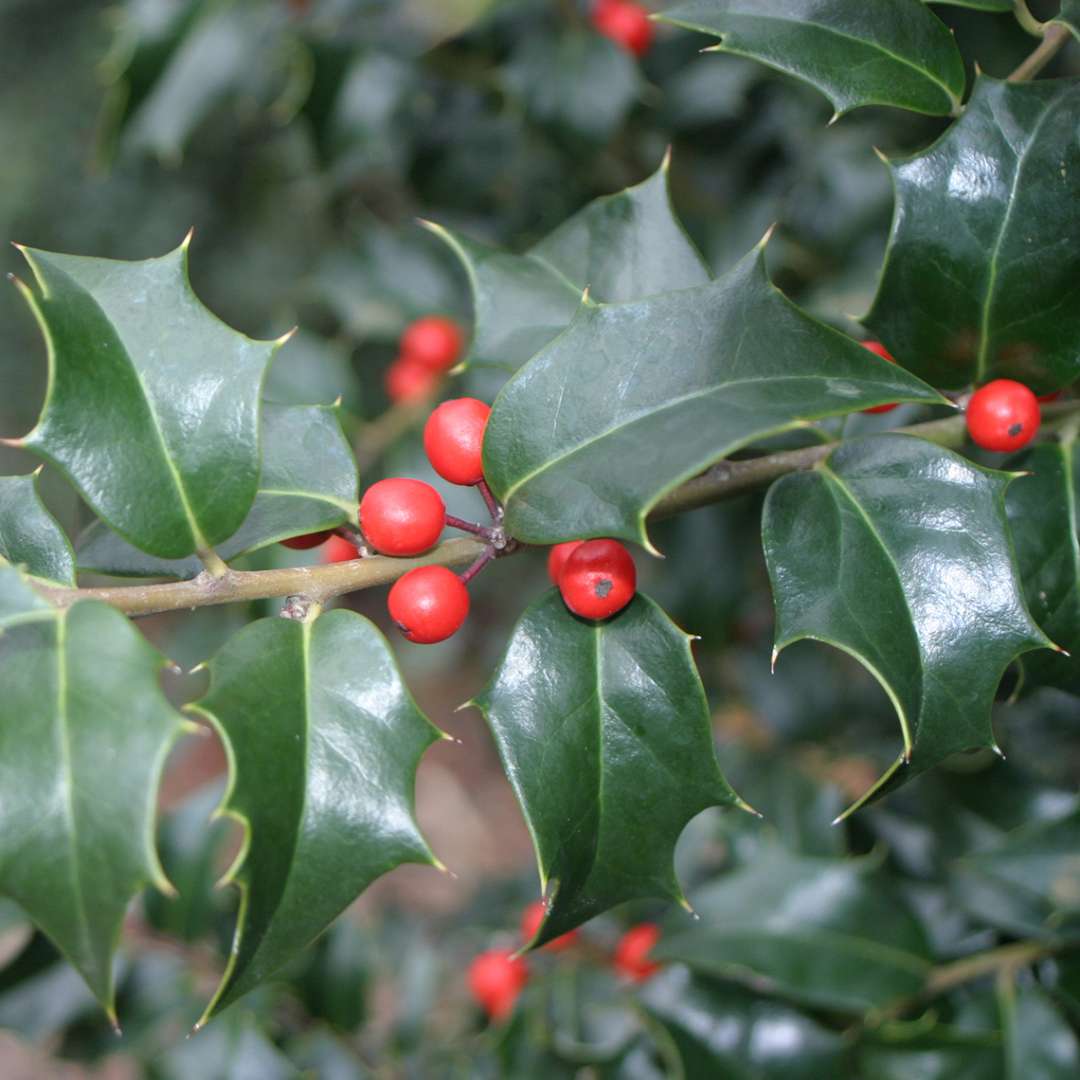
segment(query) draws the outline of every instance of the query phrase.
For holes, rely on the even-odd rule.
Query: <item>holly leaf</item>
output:
[[[282,406],[263,403],[261,421],[263,461],[257,494],[246,519],[236,533],[217,547],[218,554],[227,561],[288,537],[333,528],[347,522],[358,524],[358,481],[355,457],[342,432],[335,407],[311,406]],[[78,547],[79,568],[115,575],[189,578],[203,570],[199,559],[162,560],[141,552],[101,522],[94,522],[80,537]]]
[[[571,323],[587,287],[593,299],[621,302],[706,283],[710,276],[702,258],[677,220],[669,198],[669,154],[654,175],[638,185],[594,201],[521,256],[483,246],[435,225],[427,226],[450,245],[467,271],[473,296],[475,327],[468,365],[510,372],[516,370]]]
[[[983,468],[926,441],[903,435],[882,435],[844,443],[814,472],[787,476],[772,487],[765,501],[762,535],[776,609],[775,655],[798,640],[811,639],[834,645],[858,659],[881,684],[897,711],[903,735],[904,750],[883,776],[846,814],[894,789],[957,752],[995,747],[989,712],[1004,669],[1019,655],[1051,644],[1028,614],[1011,550],[1003,501],[1012,476]]]
[[[846,1073],[847,1049],[841,1036],[788,1005],[749,994],[746,990],[692,975],[685,967],[672,967],[648,980],[639,997],[648,1015],[663,1027],[680,1061],[683,1077],[726,1077],[732,1080],[819,1080],[823,1077],[839,1077]],[[776,1038],[769,1033],[783,1031],[784,1038]]]
[[[164,892],[172,892],[153,847],[156,794],[166,754],[184,724],[165,698],[157,679],[165,662],[124,616],[105,604],[84,601],[60,611],[39,600],[19,618],[5,621],[0,643],[0,789],[4,794],[4,828],[0,833],[0,892],[16,900],[79,972],[116,1025],[112,959],[125,911],[132,897],[148,882]],[[15,572],[8,567],[0,582]]]
[[[546,544],[589,536],[614,536],[648,545],[644,519],[665,494],[737,449],[763,437],[807,425],[811,421],[893,401],[943,402],[938,392],[798,309],[768,280],[762,244],[718,281],[629,303],[583,305],[571,326],[545,348],[507,384],[494,404],[483,444],[486,481],[504,504],[507,531],[526,543]]]
[[[51,605],[34,591],[17,568],[9,565],[0,556],[0,636],[6,627],[25,621],[35,621],[43,616],[47,616],[51,610]]]
[[[798,856],[775,847],[764,849],[757,858],[694,894],[694,904],[702,922],[664,935],[651,953],[656,959],[681,961],[696,971],[753,986],[810,1006],[854,1012],[883,1007],[920,991],[931,968],[929,947],[921,926],[873,858],[835,859]]]
[[[865,323],[906,367],[938,387],[957,388],[999,377],[1017,378],[1042,393],[1063,387],[1080,377],[1080,137],[1075,120],[1080,104],[1080,79],[1059,79],[1013,84],[980,76],[963,116],[926,152],[889,165],[896,190],[896,209],[879,290]]]
[[[187,280],[187,241],[162,258],[127,262],[22,250],[33,271],[39,290],[20,285],[44,332],[49,352],[49,391],[35,429],[17,443],[55,465],[68,477],[98,516],[138,548],[161,558],[182,558],[230,537],[244,520],[255,496],[259,470],[258,421],[259,390],[267,364],[280,342],[256,342],[225,326],[197,300]]]
[[[0,477],[0,558],[24,568],[28,574],[59,585],[71,587],[75,585],[75,559],[67,536],[37,495],[36,473],[31,475]]]
[[[928,1030],[924,1019],[904,1023],[888,1022],[866,1031],[858,1049],[859,1075],[880,1080],[909,1080],[913,1077],[941,1080],[961,1077],[965,1080],[1003,1080],[1002,1035],[997,1031],[969,1030],[959,1026],[936,1024]]]
[[[1033,986],[1017,987],[1012,979],[999,982],[998,1000],[1004,1036],[1005,1080],[1025,1080],[1036,1077],[1040,1080],[1070,1080],[1080,1074],[1080,1043],[1075,1032],[1049,996],[1043,991]]]
[[[308,623],[273,617],[250,624],[231,639],[210,663],[210,692],[191,710],[211,721],[224,742],[230,762],[230,784],[219,811],[239,820],[247,833],[243,849],[222,881],[237,883],[242,897],[232,951],[224,976],[199,1026],[271,976],[313,941],[372,881],[397,865],[409,862],[436,864],[413,817],[415,772],[421,755],[441,734],[419,711],[404,686],[388,644],[371,623],[352,612],[339,609]]]
[[[659,20],[721,38],[716,50],[749,57],[810,83],[828,97],[838,116],[864,105],[889,105],[931,115],[958,115],[965,86],[963,60],[947,27],[918,0],[878,0],[872,5],[845,0],[689,0],[660,14]]]
[[[557,591],[551,589],[526,611],[490,684],[473,703],[483,712],[533,838],[544,893],[550,893],[548,914],[532,944],[540,945],[623,901],[641,897],[663,897],[685,903],[673,866],[674,846],[687,821],[709,806],[744,806],[720,773],[713,745],[706,698],[689,649],[691,638],[678,629],[654,602],[639,593],[625,610],[607,622],[589,622],[570,615]]]
[[[1009,460],[1009,468],[1032,473],[1009,488],[1006,507],[1025,594],[1031,613],[1046,634],[1069,653],[1037,652],[1023,658],[1024,688],[1051,686],[1080,695],[1080,450],[1074,434],[1059,441],[1040,444]]]

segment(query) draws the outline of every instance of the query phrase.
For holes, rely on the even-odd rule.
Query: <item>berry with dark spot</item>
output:
[[[622,610],[634,597],[636,590],[636,569],[632,558],[622,543],[609,539],[597,539],[584,542],[569,555],[559,578],[559,588],[565,603],[574,614],[591,619],[605,619]]]
[[[1015,451],[1025,446],[1035,437],[1041,423],[1041,410],[1037,398],[1027,386],[1011,379],[997,379],[978,389],[971,397],[966,410],[967,429],[973,441],[983,449],[999,452]]]

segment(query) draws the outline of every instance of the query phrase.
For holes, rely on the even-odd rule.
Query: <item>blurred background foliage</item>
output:
[[[373,1077],[1027,1077],[1080,1075],[1073,1021],[1080,1019],[1080,964],[1066,949],[1080,932],[1075,699],[1047,691],[1002,708],[996,722],[1008,762],[969,757],[836,828],[829,822],[896,752],[898,725],[878,684],[842,654],[808,643],[793,647],[770,677],[772,614],[758,535],[760,497],[749,497],[665,523],[654,536],[667,560],[638,559],[644,586],[692,633],[729,779],[766,817],[706,813],[689,827],[678,849],[682,878],[716,939],[697,937],[688,914],[645,906],[594,920],[575,949],[532,958],[534,976],[510,1022],[491,1029],[467,997],[463,971],[480,949],[518,943],[517,919],[538,892],[527,833],[478,715],[453,711],[485,682],[519,613],[545,583],[541,554],[497,564],[480,580],[466,630],[436,649],[398,648],[408,681],[434,720],[460,740],[434,747],[419,772],[419,820],[454,877],[404,867],[377,885],[285,976],[185,1041],[227,953],[236,898],[211,887],[236,839],[225,822],[209,823],[225,767],[213,739],[189,740],[176,751],[164,791],[159,844],[180,900],[149,894],[131,915],[121,969],[123,1036],[110,1032],[77,977],[12,906],[0,908],[0,1075],[182,1078]],[[385,474],[417,475],[439,486],[452,513],[476,518],[475,493],[447,487],[429,471],[413,424],[375,425],[388,408],[382,377],[407,322],[430,311],[471,319],[463,272],[418,217],[521,251],[591,199],[644,179],[671,146],[673,202],[712,268],[723,271],[778,222],[769,256],[776,281],[791,297],[838,326],[869,307],[889,227],[893,192],[873,147],[895,156],[925,147],[945,121],[868,108],[829,126],[829,104],[811,90],[737,58],[701,54],[704,39],[664,27],[641,63],[590,29],[584,2],[556,0],[0,0],[0,236],[36,247],[131,259],[164,253],[196,226],[190,269],[197,292],[227,322],[263,338],[301,327],[274,364],[267,395],[278,402],[342,402],[345,427],[357,446],[365,484]],[[0,433],[18,435],[33,425],[45,388],[44,350],[35,324],[13,288],[0,291]],[[237,628],[272,605],[145,618],[139,627],[186,672]],[[1032,47],[1010,16],[941,7],[969,63],[1004,76]],[[662,921],[664,971],[636,989],[619,982],[608,959],[621,929],[644,918]],[[44,494],[73,536],[90,518],[64,483],[45,473]],[[916,408],[847,421],[850,432],[918,419]],[[932,968],[944,989],[930,1002],[908,992],[912,974]],[[318,558],[278,547],[248,558],[257,567]],[[385,627],[382,596],[363,593],[350,602]],[[196,696],[200,675],[170,675],[178,700]],[[1005,961],[967,971],[964,958],[1005,947]],[[721,931],[740,912],[741,960]],[[4,473],[30,471],[31,460],[3,450]],[[4,245],[0,269],[22,273],[17,253]],[[1075,48],[1058,61],[1058,74],[1075,68]]]

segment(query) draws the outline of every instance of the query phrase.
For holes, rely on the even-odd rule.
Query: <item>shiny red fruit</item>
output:
[[[881,343],[874,341],[866,341],[862,343],[865,348],[891,363],[896,363],[895,359]],[[881,414],[889,412],[898,407],[898,403],[890,403],[861,410],[867,414]]]
[[[524,909],[521,920],[520,927],[523,940],[527,943],[533,939],[545,917],[546,909],[543,901],[537,901],[530,904]],[[572,930],[552,940],[542,947],[546,951],[554,952],[561,951],[574,946],[579,936],[577,930]]]
[[[643,56],[651,47],[655,34],[654,27],[645,8],[631,0],[597,0],[593,7],[592,22],[597,31],[638,57]]]
[[[360,522],[365,538],[376,551],[390,556],[408,556],[420,554],[435,545],[445,525],[445,506],[441,497],[432,486],[422,481],[406,478],[392,478],[379,481],[366,490],[360,504]]]
[[[1038,400],[1029,388],[1015,380],[997,379],[976,390],[969,401],[966,412],[967,427],[972,440],[983,449],[1000,452],[1015,451],[1026,445],[1035,437],[1041,423],[1041,412]]]
[[[643,981],[660,970],[660,965],[648,959],[648,955],[659,939],[660,931],[658,925],[651,923],[641,923],[627,930],[617,943],[613,958],[613,965],[619,973],[634,981]]]
[[[572,612],[584,618],[595,619],[608,618],[624,608],[632,599],[636,591],[636,569],[632,558],[624,546],[616,540],[597,539],[584,542],[569,555],[560,576],[559,586],[564,602]]]
[[[388,595],[388,609],[391,617],[408,640],[420,644],[434,644],[450,638],[463,624],[468,614],[470,604],[468,591],[457,575],[444,567],[428,566],[411,570],[395,582]]]
[[[440,316],[425,316],[416,320],[407,327],[400,340],[400,351],[403,356],[415,361],[431,371],[440,373],[454,367],[463,352],[464,338],[461,330],[454,320]]]
[[[511,949],[493,949],[480,954],[473,959],[468,968],[467,977],[470,992],[479,1005],[494,1019],[502,1019],[511,1013],[517,998],[528,981],[529,974],[527,964],[523,958],[516,957]]]
[[[284,539],[280,542],[283,546],[295,550],[307,550],[318,546],[324,543],[333,535],[332,530],[327,530]]]
[[[334,563],[353,560],[359,557],[359,552],[355,544],[341,536],[332,535],[327,542],[321,556],[323,563]]]
[[[431,465],[440,476],[453,484],[472,485],[483,479],[482,454],[483,437],[491,408],[483,402],[473,398],[460,398],[443,402],[430,415],[424,429],[424,446]]]
[[[413,358],[406,356],[398,356],[387,369],[384,378],[386,392],[391,401],[396,404],[406,404],[432,397],[439,382],[439,374]]]
[[[569,557],[584,541],[576,540],[565,542],[555,545],[550,549],[547,562],[548,575],[553,585],[558,586],[561,574]]]

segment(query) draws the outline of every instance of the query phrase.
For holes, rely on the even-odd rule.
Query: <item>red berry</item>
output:
[[[1037,398],[1027,386],[1013,380],[997,379],[978,389],[971,397],[966,410],[967,429],[973,441],[983,449],[1000,452],[1017,450],[1028,444],[1036,435],[1041,422],[1041,411]]]
[[[654,38],[654,28],[646,8],[629,0],[597,0],[593,8],[592,21],[597,31],[640,58],[649,50]]]
[[[359,557],[359,551],[353,543],[341,536],[333,535],[328,541],[322,553],[322,562],[327,563],[334,563],[353,560]]]
[[[424,430],[424,447],[430,462],[437,473],[452,484],[473,485],[483,479],[482,448],[484,433],[490,412],[490,406],[474,398],[460,398],[447,401],[438,406],[429,417]]]
[[[400,340],[400,354],[434,372],[441,372],[453,367],[461,355],[464,343],[462,331],[453,320],[440,316],[425,316],[416,320],[407,327]]]
[[[547,564],[548,575],[552,583],[558,587],[561,574],[568,558],[585,541],[575,540],[557,544],[550,549]]]
[[[1037,395],[1037,401],[1041,403],[1049,403],[1058,400],[1061,396],[1063,392],[1061,389],[1044,395]]]
[[[891,363],[896,363],[895,359],[881,343],[874,341],[866,341],[862,343],[865,348]],[[898,403],[892,403],[869,408],[861,411],[867,414],[881,414],[889,412],[898,407]]]
[[[379,481],[367,489],[360,504],[360,521],[365,537],[373,548],[383,554],[394,556],[407,556],[416,555],[428,550],[436,543],[445,525],[445,508],[442,498],[432,486],[422,481],[405,478],[392,478]]]
[[[390,400],[397,404],[406,404],[424,399],[432,396],[439,381],[438,373],[430,369],[420,362],[408,356],[398,356],[387,369],[385,375],[385,389]]]
[[[648,955],[659,939],[660,935],[659,927],[652,923],[641,923],[631,928],[623,934],[616,946],[613,959],[613,965],[618,972],[634,981],[643,981],[660,970],[660,965],[647,959]]]
[[[469,966],[467,975],[470,992],[479,1005],[494,1019],[502,1019],[512,1011],[517,998],[527,982],[529,977],[528,966],[523,958],[515,956],[512,949],[493,949],[480,954],[473,959]]]
[[[623,609],[632,599],[636,590],[636,569],[632,558],[624,546],[616,540],[597,539],[584,542],[568,556],[560,577],[559,586],[564,602],[573,613],[588,619],[605,619]]]
[[[279,541],[282,545],[294,550],[307,550],[318,546],[324,543],[333,535],[332,530],[322,531],[293,537]]]
[[[433,644],[449,638],[461,627],[469,612],[469,596],[466,588],[457,575],[442,566],[427,566],[411,570],[395,582],[388,595],[388,608],[391,617],[408,640],[421,644]]]
[[[521,933],[525,942],[531,941],[535,936],[546,914],[546,909],[543,901],[537,901],[528,905],[523,912],[520,925]],[[564,950],[574,946],[579,936],[577,930],[571,930],[547,943],[543,948],[548,951],[555,952]]]

